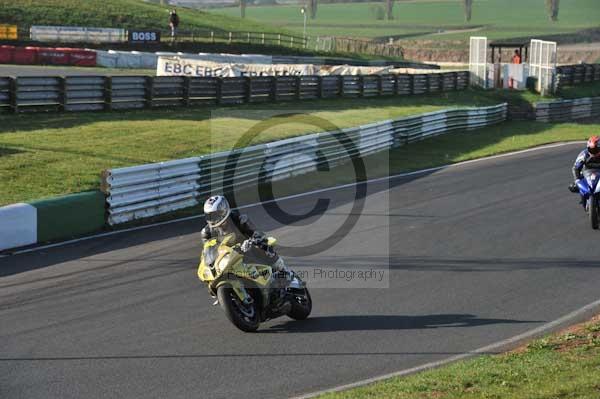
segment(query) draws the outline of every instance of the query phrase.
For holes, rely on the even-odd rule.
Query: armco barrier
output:
[[[0,99],[0,107],[7,106],[13,112],[105,110],[192,106],[201,104],[212,105],[231,105],[249,103],[311,100],[321,98],[350,98],[407,95],[462,90],[468,86],[468,71],[424,74],[416,74],[311,76],[247,77],[224,78],[202,77],[101,76],[93,77],[33,77],[3,78],[9,92],[4,100]],[[85,93],[86,88],[90,90],[89,95]],[[33,56],[37,56],[37,49]]]
[[[381,122],[334,132],[318,133],[206,156],[103,171],[102,190],[107,196],[108,224],[115,225],[196,205],[212,192],[222,192],[268,180],[276,180],[313,171],[321,165],[333,165],[345,162],[358,155],[363,156],[396,147],[431,136],[458,130],[472,129],[506,121],[507,103],[484,108],[447,110]]]
[[[535,120],[542,122],[565,122],[589,117],[600,116],[600,97],[591,97],[587,98],[583,98],[535,103]]]

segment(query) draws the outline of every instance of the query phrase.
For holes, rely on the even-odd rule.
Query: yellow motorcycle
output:
[[[312,301],[306,285],[295,272],[274,272],[271,266],[259,263],[248,259],[240,244],[235,244],[235,234],[223,236],[219,241],[215,238],[205,242],[198,271],[198,278],[205,283],[211,296],[216,299],[214,305],[219,304],[224,311],[228,319],[239,329],[246,332],[252,332],[257,330],[261,322],[285,315],[297,320],[305,320],[312,311]],[[270,252],[276,243],[275,238],[269,237],[265,244]]]

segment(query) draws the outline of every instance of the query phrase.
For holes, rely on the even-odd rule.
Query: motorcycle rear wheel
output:
[[[217,288],[217,295],[218,301],[225,313],[228,319],[239,329],[245,332],[253,332],[258,329],[260,322],[259,313],[255,302],[248,305],[243,304],[239,299],[231,286],[224,285]]]
[[[599,212],[598,199],[593,193],[590,197],[589,210],[588,210],[592,229],[596,230],[599,226]]]
[[[297,320],[305,320],[310,314],[312,310],[312,300],[309,292],[307,288],[304,288],[302,291],[297,293],[293,292],[291,293],[292,297],[291,303],[293,307],[287,315],[291,318]]]

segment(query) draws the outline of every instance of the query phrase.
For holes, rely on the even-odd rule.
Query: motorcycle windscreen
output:
[[[216,245],[211,245],[213,246],[208,246],[204,248],[203,257],[205,266],[209,266],[209,267],[213,265],[216,260],[218,256],[218,246]]]

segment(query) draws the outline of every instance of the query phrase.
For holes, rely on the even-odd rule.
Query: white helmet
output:
[[[204,208],[204,212],[207,223],[210,227],[217,227],[224,223],[229,216],[231,212],[230,206],[227,200],[224,196],[216,195],[218,196],[212,196],[205,201]]]

